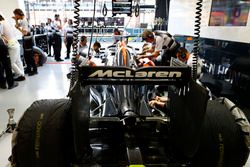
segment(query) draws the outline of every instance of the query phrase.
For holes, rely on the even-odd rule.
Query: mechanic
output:
[[[180,46],[180,45],[169,33],[165,32],[153,32],[149,30],[146,29],[142,34],[142,40],[147,42],[148,43],[152,44],[152,47],[145,52],[145,54],[142,54],[138,56],[138,59],[147,57],[148,58],[154,61],[155,65],[169,65],[171,57],[176,57],[176,54]]]
[[[8,89],[11,89],[18,86],[18,83],[14,81],[14,80],[11,67],[11,61],[9,56],[8,49],[7,45],[5,44],[3,39],[2,39],[0,35],[0,38],[0,71],[0,88],[5,89],[7,89],[6,82],[8,86]],[[0,32],[1,30],[1,23],[0,25]],[[0,16],[1,18],[1,14]]]
[[[154,98],[151,100],[150,100],[148,104],[149,104],[149,106],[153,108],[161,111],[165,113],[169,114],[169,103],[170,99],[166,96],[155,96],[155,98]]]
[[[51,18],[47,18],[47,20],[45,28],[45,33],[47,34],[48,40],[48,57],[53,57],[52,53],[52,49],[53,35],[52,20]]]
[[[169,101],[169,98],[165,96],[155,96],[155,98],[153,98],[150,102],[149,100],[149,105],[153,107],[154,107],[158,106],[163,108],[166,107],[167,104],[165,103]]]
[[[62,40],[61,35],[62,25],[61,21],[60,16],[59,14],[55,14],[54,19],[52,26],[53,32],[52,44],[55,57],[55,60],[61,62],[59,61],[63,61],[63,59],[61,59],[61,54],[62,44]]]
[[[30,76],[37,74],[38,74],[37,70],[37,66],[35,63],[35,61],[33,51],[33,36],[32,36],[30,31],[29,24],[22,10],[18,8],[13,11],[14,15],[12,18],[15,20],[15,27],[22,33],[23,37],[23,42],[24,56],[26,64],[26,66],[25,73],[26,73]]]
[[[136,59],[136,60],[138,67],[142,67],[155,66],[155,64],[152,60],[151,57],[142,57],[144,56],[141,57]],[[147,52],[151,53],[152,51],[151,52],[152,48],[152,45],[148,43],[145,43],[142,47],[142,52],[138,55],[143,55],[147,53]]]
[[[78,51],[79,55],[84,56],[82,57],[87,57],[88,49],[87,41],[87,37],[86,36],[82,36],[81,35],[80,40],[78,47]]]
[[[91,60],[91,56],[88,56],[88,50],[87,41],[87,37],[85,36],[81,36],[80,41],[78,47],[78,54],[76,56],[76,61],[78,62],[76,62],[80,67],[83,66],[90,65],[88,66],[93,66],[93,67],[97,65],[92,61]]]
[[[22,63],[20,55],[20,46],[15,36],[14,30],[12,26],[7,22],[1,14],[0,15],[0,35],[4,42],[8,48],[8,51],[11,62],[11,67],[13,71],[17,77],[13,80],[18,81],[23,81],[25,80],[23,63]]]
[[[67,57],[66,55],[65,59],[69,59],[70,57],[71,47],[73,43],[73,30],[74,32],[73,25],[73,21],[74,20],[70,19],[69,18],[68,23],[69,24],[65,25],[64,30],[64,42],[67,49]]]
[[[100,55],[100,50],[101,46],[100,42],[96,41],[95,42],[92,47],[93,51],[92,52],[92,56],[95,57],[99,57]]]
[[[182,47],[180,47],[177,52],[176,55],[176,56],[178,59],[179,60],[184,63],[187,63],[190,58],[190,54],[186,48]]]
[[[118,28],[114,28],[113,33],[113,37],[114,41],[113,44],[117,44],[121,39],[121,35],[120,37],[121,33]]]

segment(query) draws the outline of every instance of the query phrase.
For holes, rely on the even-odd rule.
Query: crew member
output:
[[[85,36],[81,36],[80,41],[78,47],[78,54],[76,56],[77,63],[80,67],[83,66],[90,65],[88,66],[93,66],[93,67],[97,65],[92,61],[91,62],[91,57],[92,56],[88,55],[87,37]]]
[[[113,44],[115,44],[121,40],[121,33],[118,28],[115,28],[113,31],[113,36],[114,40]]]
[[[52,53],[52,49],[53,35],[52,21],[51,18],[48,18],[46,23],[45,30],[46,33],[48,38],[48,57],[53,57]]]
[[[87,37],[85,36],[81,36],[80,41],[78,46],[78,50],[79,54],[80,55],[84,57],[87,57],[88,53],[88,52]]]
[[[8,89],[11,89],[19,85],[18,84],[18,83],[14,81],[14,80],[11,67],[11,62],[10,58],[8,54],[8,48],[5,44],[3,39],[2,39],[0,35],[0,88],[5,89],[7,89],[6,83],[7,81]],[[1,30],[1,24],[0,26],[0,32]]]
[[[30,76],[38,73],[37,70],[37,66],[35,63],[33,51],[33,38],[30,31],[29,25],[22,10],[18,8],[13,11],[14,15],[12,18],[16,21],[15,27],[22,33],[23,37],[23,42],[24,56],[26,64],[26,66],[25,73],[26,73]]]
[[[55,14],[55,19],[53,23],[53,30],[54,28],[53,36],[53,43],[52,41],[53,47],[55,58],[56,61],[63,61],[63,59],[61,59],[61,54],[62,42],[61,35],[62,25],[61,20],[59,14]]]
[[[170,99],[166,96],[157,96],[150,101],[149,102],[149,106],[150,106],[155,109],[159,112],[160,110],[160,113],[158,114],[164,113],[164,115],[167,114],[169,115],[169,105]]]
[[[24,72],[24,68],[21,60],[20,53],[20,46],[15,36],[13,27],[10,26],[7,21],[6,22],[2,15],[0,15],[0,34],[6,45],[7,45],[9,54],[11,61],[11,65],[12,69],[16,75],[17,77],[14,79],[17,81],[21,81],[25,80]]]
[[[66,55],[65,59],[69,59],[70,57],[71,45],[72,47],[73,41],[73,23],[72,19],[68,19],[68,23],[69,24],[65,25],[64,30],[64,42],[66,46],[67,50],[67,57]]]
[[[138,56],[138,59],[147,57],[153,60],[156,65],[169,65],[171,56],[172,57],[176,57],[176,53],[178,50],[180,46],[180,45],[169,33],[165,32],[153,32],[149,30],[145,30],[142,34],[142,39],[148,43],[152,44],[152,48],[148,49],[146,53]],[[162,54],[161,55],[161,56],[158,55]]]
[[[100,56],[100,52],[101,44],[97,41],[93,44],[92,49],[93,49],[92,56],[95,57],[99,57]]]
[[[149,100],[149,105],[153,107],[154,107],[158,106],[164,108],[162,107],[166,106],[166,102],[169,101],[169,98],[165,96],[157,96],[154,98],[150,101]]]

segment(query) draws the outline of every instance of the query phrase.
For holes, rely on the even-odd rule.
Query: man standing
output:
[[[53,57],[52,53],[52,49],[50,48],[52,48],[53,36],[52,21],[50,18],[48,18],[46,23],[45,30],[46,35],[47,33],[48,41],[48,57]]]
[[[17,77],[14,79],[17,81],[21,81],[25,80],[24,71],[23,65],[20,56],[20,46],[13,32],[14,31],[13,29],[3,17],[4,16],[0,15],[0,34],[3,40],[8,48],[9,55],[10,57],[12,70],[13,70]]]
[[[64,42],[66,46],[67,50],[67,57],[66,55],[65,59],[69,59],[70,57],[71,47],[73,43],[73,30],[74,32],[73,26],[73,22],[71,18],[70,20],[69,18],[68,23],[64,28]]]
[[[30,32],[30,30],[28,22],[25,18],[25,16],[22,10],[17,8],[13,11],[14,15],[12,18],[16,21],[15,27],[22,33],[23,37],[23,42],[24,56],[27,68],[26,66],[25,74],[26,73],[30,76],[37,74],[37,67],[35,63],[33,51],[33,38]]]
[[[11,63],[10,58],[8,54],[8,48],[5,44],[3,39],[0,36],[0,88],[5,89],[7,88],[6,83],[7,80],[8,89],[11,89],[19,85],[18,84],[18,83],[14,81],[11,67]],[[1,26],[0,28],[1,30]]]
[[[62,25],[61,20],[59,14],[55,14],[55,19],[53,23],[53,27],[54,31],[53,34],[53,48],[56,62],[57,61],[63,61],[63,59],[61,59],[61,54],[62,42],[61,35]]]

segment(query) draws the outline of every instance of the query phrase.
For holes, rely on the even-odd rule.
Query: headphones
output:
[[[144,41],[149,38],[152,38],[150,39],[154,38],[154,34],[150,31],[149,30],[146,36],[142,36],[142,40]]]
[[[151,33],[147,35],[147,38],[154,38],[154,34],[152,33]]]

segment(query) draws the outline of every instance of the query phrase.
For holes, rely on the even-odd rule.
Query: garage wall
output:
[[[246,43],[250,43],[250,15],[249,13],[248,19],[247,26],[235,26],[231,27],[223,26],[208,26],[211,6],[212,4],[212,0],[203,0],[202,16],[201,25],[201,37],[208,38],[223,40],[233,41]],[[197,0],[171,0],[170,3],[170,7],[168,31],[172,34],[186,35],[190,35],[193,36],[194,34],[194,25],[196,8],[196,4]]]

